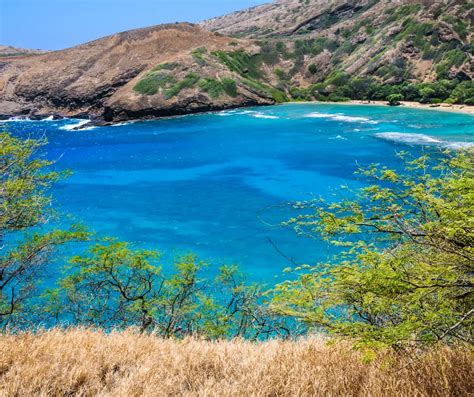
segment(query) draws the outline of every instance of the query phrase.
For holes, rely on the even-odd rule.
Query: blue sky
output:
[[[126,30],[168,22],[185,21],[196,22],[210,17],[222,15],[229,12],[268,2],[264,0],[0,0],[0,44],[29,48],[52,49],[62,49],[110,34]]]

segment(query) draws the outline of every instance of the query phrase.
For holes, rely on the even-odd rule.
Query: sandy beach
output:
[[[449,104],[445,103],[437,104],[423,104],[416,102],[405,101],[401,101],[399,106],[404,107],[420,109],[431,110],[435,110],[468,114],[474,115],[474,106],[465,105],[457,104]],[[365,105],[389,106],[386,101],[378,101],[356,100],[350,100],[352,101],[340,102],[328,102],[308,101],[308,103],[321,103],[342,104]]]

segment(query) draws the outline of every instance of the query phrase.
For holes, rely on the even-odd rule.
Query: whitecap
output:
[[[263,113],[255,113],[251,115],[252,117],[266,119],[276,119],[280,118],[278,116],[262,114]]]
[[[2,120],[0,120],[0,123],[15,122],[43,122],[56,121],[52,115],[48,117],[43,119],[31,119],[26,117],[22,117],[18,116],[12,117],[8,119]]]
[[[443,142],[440,140],[424,134],[410,133],[386,132],[383,133],[378,133],[374,134],[375,137],[386,140],[399,143],[414,144],[420,144],[424,145],[429,144],[433,145],[434,144],[440,144]]]
[[[447,148],[458,149],[468,148],[469,147],[474,146],[474,142],[450,142],[441,140],[425,134],[411,133],[385,132],[387,133],[378,133],[374,134],[375,137],[397,143],[412,145],[424,145],[439,146]]]
[[[61,130],[64,130],[71,131],[81,127],[81,126],[85,125],[91,121],[88,120],[80,120],[80,121],[74,124],[70,124],[60,127]]]
[[[316,112],[313,112],[308,114],[304,117],[315,118],[326,118],[338,121],[349,122],[353,122],[373,124],[378,124],[378,122],[377,122],[365,117],[351,116],[347,116],[340,114],[332,114]]]
[[[112,127],[117,127],[129,125],[133,123],[134,122],[131,121],[127,122],[123,122],[110,125]]]
[[[331,118],[335,115],[325,113],[313,112],[311,113],[306,115],[305,117],[314,118]]]

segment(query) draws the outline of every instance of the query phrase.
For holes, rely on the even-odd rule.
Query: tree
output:
[[[27,300],[35,295],[45,265],[57,247],[71,241],[85,238],[86,234],[82,229],[76,226],[67,231],[57,230],[42,231],[41,226],[49,222],[53,214],[50,208],[51,200],[47,193],[52,184],[64,175],[46,170],[51,162],[41,158],[38,150],[45,144],[45,140],[35,140],[31,139],[21,140],[12,136],[6,132],[0,132],[0,170],[1,174],[0,197],[0,244],[2,248],[0,255],[0,327],[26,322]],[[25,235],[33,227],[35,231]]]
[[[308,66],[308,70],[311,75],[313,75],[317,73],[318,69],[316,65],[315,64],[311,64]]]
[[[399,346],[409,342],[425,343],[463,341],[473,343],[474,288],[474,152],[470,150],[453,155],[446,153],[438,160],[426,156],[410,161],[402,154],[408,172],[402,173],[380,166],[371,166],[360,173],[376,183],[357,192],[355,199],[334,203],[316,201],[294,204],[301,213],[285,224],[294,227],[298,233],[321,236],[342,249],[335,262],[298,268],[299,278],[278,285],[272,307],[279,313],[297,318],[315,328],[322,328],[336,334],[358,338],[361,342]]]
[[[400,94],[392,94],[387,97],[387,100],[390,106],[398,106],[400,105],[400,101],[403,100],[403,96]]]
[[[46,307],[50,323],[60,324],[66,320],[75,325],[97,326],[109,329],[136,326],[143,332],[151,331],[165,337],[179,337],[190,335],[212,338],[231,337],[245,337],[253,339],[275,335],[288,336],[289,330],[281,320],[274,317],[262,303],[262,293],[256,285],[247,286],[235,267],[222,267],[213,281],[201,277],[201,270],[207,265],[192,255],[184,256],[176,260],[172,267],[161,265],[159,252],[132,249],[125,243],[112,241],[107,244],[99,244],[91,248],[88,254],[74,257],[66,271],[67,276],[60,281],[58,288],[47,292],[46,297],[49,303]]]

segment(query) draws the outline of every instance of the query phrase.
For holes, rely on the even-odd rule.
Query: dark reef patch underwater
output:
[[[334,254],[333,249],[321,242],[301,237],[278,225],[292,215],[288,202],[320,197],[339,199],[344,193],[340,188],[341,184],[356,187],[365,183],[353,175],[358,167],[377,162],[392,167],[398,167],[397,151],[406,150],[418,155],[424,151],[463,147],[474,143],[474,116],[446,112],[374,106],[318,104],[289,104],[262,108],[242,109],[80,130],[73,130],[82,120],[17,121],[1,122],[8,130],[19,136],[46,136],[48,157],[57,161],[55,168],[73,170],[73,175],[55,187],[54,193],[56,208],[70,215],[70,221],[80,221],[102,235],[113,236],[138,246],[161,250],[167,257],[189,252],[193,252],[217,265],[223,263],[238,263],[251,280],[273,282],[291,260],[298,263],[314,263]]]

